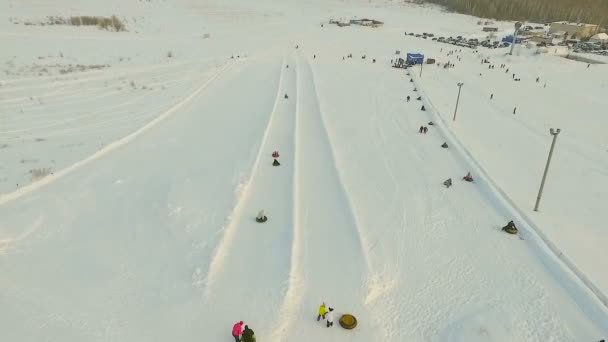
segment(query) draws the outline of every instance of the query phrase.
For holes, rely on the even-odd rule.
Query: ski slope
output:
[[[602,114],[605,67],[585,65],[520,49],[510,58],[501,51],[459,52],[460,60],[446,53],[454,47],[403,35],[403,30],[449,35],[476,34],[476,18],[445,13],[434,7],[394,3],[295,1],[189,1],[124,3],[114,0],[107,7],[93,1],[6,1],[1,4],[0,42],[11,48],[0,52],[0,142],[0,330],[3,341],[231,341],[231,326],[240,319],[253,328],[259,341],[596,341],[608,336],[604,263],[603,200],[608,195]],[[43,18],[47,15],[92,15],[124,16],[129,32],[115,33],[89,28],[16,25],[6,18]],[[539,214],[530,210],[550,140],[545,131],[554,125],[562,129]],[[440,63],[455,62],[453,70],[430,65],[409,72],[389,67],[396,50],[423,52]],[[369,16],[386,22],[383,28],[319,26],[330,18]],[[336,310],[333,328],[315,320],[322,301]],[[479,57],[506,64],[523,79],[516,84],[503,69],[488,70]],[[355,330],[342,330],[337,321],[343,313],[355,314],[359,323]],[[465,82],[457,122],[450,121],[458,82]],[[512,218],[520,228],[519,236],[506,235],[500,228]],[[254,218],[263,208],[270,219],[261,225]],[[281,166],[272,166],[272,151],[279,150]],[[469,170],[476,179],[472,184],[460,180]],[[59,71],[72,65],[89,66],[83,70]],[[441,182],[452,177],[454,185],[447,190]],[[419,126],[429,126],[428,134],[418,134]],[[513,102],[519,107],[516,116],[510,113]]]

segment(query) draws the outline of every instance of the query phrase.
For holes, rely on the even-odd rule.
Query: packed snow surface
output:
[[[608,261],[607,244],[608,163],[607,66],[564,59],[518,46],[511,57],[504,48],[471,50],[403,34],[428,32],[440,36],[483,37],[477,18],[447,13],[438,8],[390,1],[159,1],[0,0],[0,336],[7,341],[232,341],[231,325],[242,320],[254,330],[258,341],[593,341],[608,337]],[[113,32],[92,27],[45,24],[49,17],[114,16],[125,22],[127,32]],[[551,140],[548,128],[560,128],[539,212],[532,211]],[[390,67],[392,60],[417,51],[438,62],[405,70]],[[328,19],[356,18],[383,20],[382,28],[328,25]],[[317,321],[317,309],[322,302],[335,309],[333,328]],[[344,312],[357,316],[358,324],[354,330],[343,330],[337,321]],[[514,219],[520,234],[508,235],[500,228]],[[456,121],[453,117],[459,81],[463,83]],[[262,208],[269,218],[265,224],[254,219]],[[512,23],[497,23],[501,33],[509,32]],[[449,177],[454,183],[449,189],[441,184]],[[275,149],[281,166],[272,166]],[[475,182],[461,180],[470,171]]]

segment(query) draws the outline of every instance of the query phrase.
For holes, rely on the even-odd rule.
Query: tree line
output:
[[[598,24],[604,28],[608,22],[608,0],[492,0],[424,0],[427,2],[439,4],[444,6],[450,10],[479,17],[490,18],[501,20],[512,20],[529,21],[543,23],[557,21],[562,21],[581,22],[593,24]]]

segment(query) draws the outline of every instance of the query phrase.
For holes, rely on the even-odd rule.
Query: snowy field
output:
[[[150,1],[0,0],[0,247],[0,341],[232,341],[231,326],[240,319],[254,329],[258,341],[595,341],[608,337],[607,231],[608,171],[607,65],[590,65],[519,48],[509,57],[506,49],[450,52],[457,47],[403,35],[403,31],[448,36],[480,37],[476,18],[446,13],[437,8],[376,1]],[[88,27],[22,25],[49,16],[115,15],[126,23],[127,32],[111,32]],[[440,63],[454,62],[455,68],[427,65],[406,71],[389,67],[396,51],[422,53]],[[532,211],[551,140],[548,128],[561,128],[539,212]],[[382,28],[320,26],[329,19],[359,16],[385,21]],[[329,329],[315,319],[321,301],[335,308],[336,324]],[[358,317],[355,330],[343,330],[336,320],[345,312]],[[507,235],[499,229],[513,218],[520,235]],[[464,83],[456,121],[452,121],[459,81]],[[262,208],[270,219],[262,225],[253,219]],[[272,151],[279,150],[281,166],[272,167]],[[460,180],[469,170],[476,179],[472,184]],[[448,177],[455,182],[449,190],[441,184]],[[418,134],[419,126],[429,126],[428,134]],[[503,33],[513,24],[498,23]]]

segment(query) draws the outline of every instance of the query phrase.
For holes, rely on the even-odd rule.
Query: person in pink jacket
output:
[[[240,337],[242,333],[243,321],[240,321],[233,325],[232,334],[235,339],[235,342],[240,342]]]

